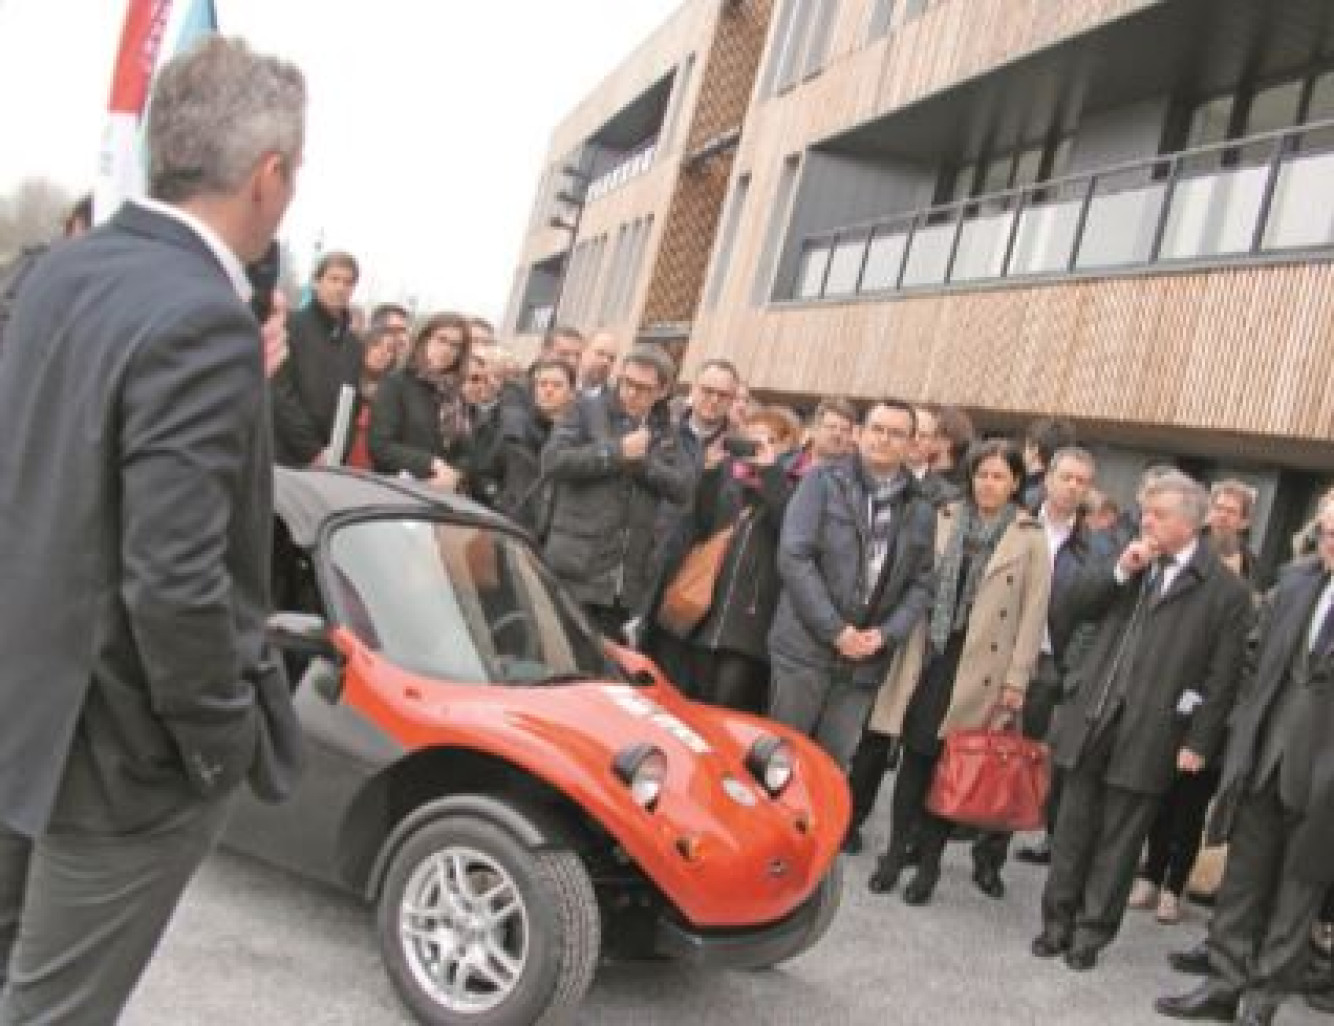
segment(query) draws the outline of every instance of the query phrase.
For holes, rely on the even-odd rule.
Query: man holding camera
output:
[[[888,400],[875,403],[863,417],[857,451],[847,459],[815,467],[802,481],[786,510],[777,561],[784,589],[769,637],[773,674],[772,717],[812,736],[842,765],[849,765],[871,704],[894,651],[933,602],[935,513],[929,501],[919,495],[903,461],[916,429],[915,411],[904,403]]]
[[[656,524],[661,502],[689,505],[697,473],[669,424],[663,400],[675,370],[670,359],[658,346],[636,345],[625,357],[615,388],[598,396],[580,396],[553,430],[542,456],[543,474],[553,485],[553,505],[545,552],[550,567],[607,636],[625,642],[627,624],[644,615],[652,595]]]

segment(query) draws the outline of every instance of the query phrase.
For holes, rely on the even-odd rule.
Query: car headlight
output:
[[[793,778],[795,761],[791,745],[783,739],[770,735],[760,736],[752,745],[746,759],[747,768],[771,797],[778,797],[785,789]]]
[[[660,797],[667,772],[667,760],[665,754],[656,746],[641,742],[623,750],[614,758],[613,767],[616,774],[629,788],[633,799],[645,809],[652,810]]]

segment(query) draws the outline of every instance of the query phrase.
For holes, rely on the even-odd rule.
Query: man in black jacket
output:
[[[542,456],[542,466],[553,486],[553,505],[545,550],[549,565],[607,636],[624,641],[626,624],[645,614],[655,581],[656,522],[661,502],[689,505],[696,477],[695,468],[686,457],[660,403],[674,373],[670,359],[657,346],[636,346],[626,355],[614,391],[597,397],[580,397],[553,431]]]
[[[1120,926],[1142,845],[1161,799],[1178,771],[1195,773],[1216,756],[1234,696],[1251,613],[1250,593],[1199,538],[1208,510],[1208,496],[1198,482],[1175,470],[1148,482],[1141,494],[1141,537],[1126,547],[1112,568],[1099,564],[1081,579],[1069,601],[1074,617],[1098,620],[1097,632],[1070,678],[1074,691],[1059,715],[1053,740],[1054,760],[1065,776],[1052,846],[1051,867],[1042,901],[1043,932],[1033,941],[1032,952],[1042,958],[1064,953],[1068,967],[1080,971],[1091,969]]]
[[[842,766],[849,766],[869,710],[893,653],[930,606],[933,597],[935,510],[917,491],[902,461],[916,428],[913,408],[896,400],[874,403],[863,419],[858,452],[844,460],[814,467],[802,480],[788,506],[781,534],[778,562],[783,589],[769,638],[773,676],[771,716],[815,738]]]
[[[1194,991],[1156,1002],[1158,1012],[1178,1018],[1269,1024],[1281,1002],[1301,984],[1309,937],[1328,884],[1334,881],[1334,583],[1334,504],[1327,499],[1319,512],[1319,557],[1301,560],[1284,572],[1258,629],[1258,648],[1232,720],[1218,797],[1209,830],[1214,840],[1231,842],[1209,932],[1207,967],[1213,974]]]
[[[272,393],[276,462],[283,466],[300,467],[342,461],[347,439],[331,439],[340,395],[344,385],[356,390],[362,373],[363,345],[351,326],[350,303],[360,274],[356,259],[349,253],[331,252],[322,256],[315,267],[312,301],[288,317],[288,358],[272,380]],[[332,444],[337,451],[326,452]]]
[[[246,300],[250,290],[243,264],[263,255],[291,198],[302,154],[305,90],[299,70],[216,36],[164,68],[154,87],[147,133],[151,200],[126,202],[109,224],[47,255],[22,291],[0,373],[0,400],[10,437],[0,453],[0,785],[0,1023],[108,1023],[116,1020],[193,873],[222,829],[231,793],[248,774],[257,791],[276,798],[293,780],[274,775],[299,738],[286,681],[264,650],[272,524],[270,437],[259,329]]]

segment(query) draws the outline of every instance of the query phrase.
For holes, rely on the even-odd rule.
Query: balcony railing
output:
[[[800,302],[1018,278],[1103,273],[1190,263],[1216,263],[1334,247],[1334,120],[1176,153],[967,200],[806,238],[786,298]]]
[[[617,164],[601,174],[590,183],[587,191],[586,202],[592,202],[618,188],[627,181],[644,173],[652,166],[656,153],[657,139],[654,138],[627,153]]]

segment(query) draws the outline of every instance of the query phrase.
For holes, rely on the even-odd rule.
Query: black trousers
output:
[[[887,854],[890,859],[902,860],[910,843],[915,843],[919,854],[919,866],[929,870],[937,869],[953,828],[954,824],[931,813],[927,807],[927,801],[939,754],[924,754],[906,746],[901,751],[893,798],[890,841]],[[982,833],[974,844],[972,852],[975,861],[998,868],[1004,864],[1010,837],[1008,833]]]
[[[1285,808],[1278,796],[1276,774],[1257,792],[1246,796],[1238,807],[1223,877],[1216,899],[1208,940],[1211,965],[1226,985],[1238,993],[1248,992],[1273,1005],[1298,989],[1307,958],[1310,932],[1325,896],[1327,885],[1306,882],[1294,876],[1289,858],[1305,826],[1303,817]]]
[[[849,771],[849,784],[852,800],[852,815],[850,829],[860,830],[873,811],[885,774],[897,763],[899,752],[898,739],[866,729],[863,733]]]
[[[1218,769],[1207,768],[1196,774],[1179,773],[1159,809],[1147,838],[1147,854],[1140,875],[1150,882],[1171,892],[1179,897],[1184,893],[1201,846],[1203,831],[1210,803],[1217,789],[1220,777]]]
[[[1063,684],[1060,672],[1052,655],[1043,652],[1028,686],[1021,715],[1021,728],[1024,736],[1030,740],[1046,741],[1050,736],[1053,723],[1063,696]],[[1046,812],[1046,824],[1048,836],[1054,832],[1057,810],[1059,806],[1061,775],[1059,770],[1053,766],[1051,783]]]
[[[1048,877],[1041,902],[1044,932],[1053,937],[1069,938],[1076,947],[1098,951],[1111,943],[1119,929],[1145,838],[1159,806],[1159,798],[1110,786],[1102,779],[1112,739],[1107,739],[1094,746],[1103,751],[1084,758],[1064,778]]]

